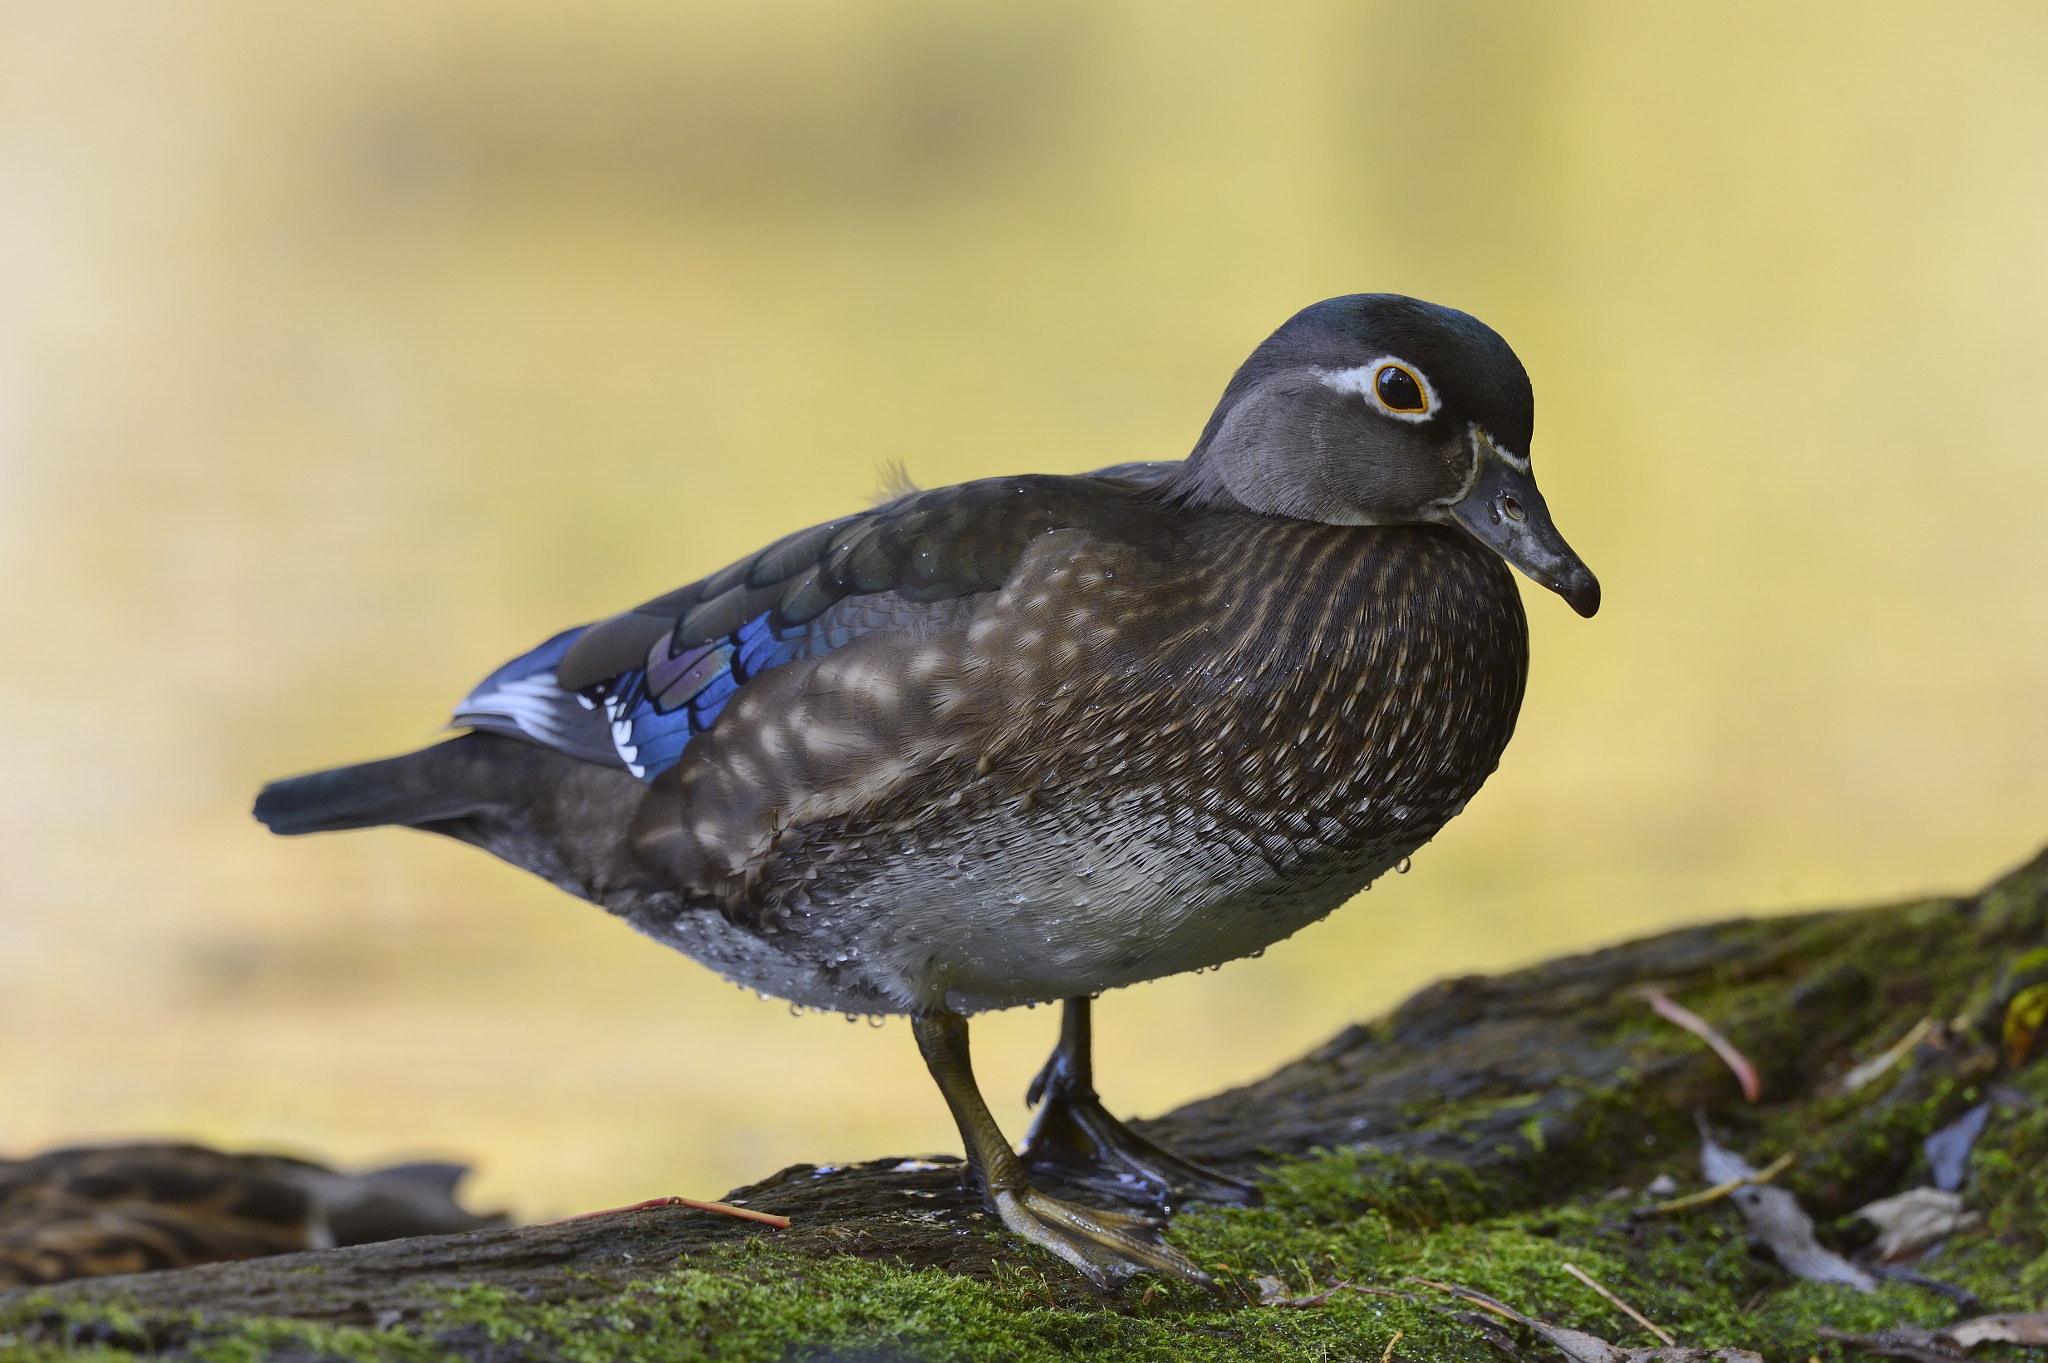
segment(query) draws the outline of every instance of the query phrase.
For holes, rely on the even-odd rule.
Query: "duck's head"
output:
[[[1581,616],[1593,616],[1601,599],[1597,579],[1557,532],[1531,471],[1532,394],[1529,379],[1514,352],[1496,332],[1465,313],[1396,294],[1364,294],[1329,299],[1301,311],[1272,334],[1236,372],[1194,451],[1165,491],[1180,501],[1342,525],[1444,524],[1461,527],[1538,583],[1560,594]]]

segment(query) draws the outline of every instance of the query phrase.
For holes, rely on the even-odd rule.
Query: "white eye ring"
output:
[[[1319,381],[1333,390],[1362,396],[1381,414],[1393,419],[1418,424],[1428,421],[1440,411],[1441,401],[1434,387],[1418,367],[1396,356],[1384,355],[1355,368],[1322,372]],[[1378,372],[1390,365],[1398,366],[1415,380],[1425,401],[1425,406],[1416,412],[1389,408],[1377,393]]]

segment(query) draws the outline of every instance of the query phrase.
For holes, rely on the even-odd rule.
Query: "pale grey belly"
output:
[[[636,927],[744,986],[806,1006],[868,1015],[940,1007],[969,1012],[1075,997],[1225,962],[1254,953],[1324,917],[1426,840],[1434,827],[1345,842],[1341,849],[1310,843],[1274,860],[1232,849],[1186,816],[1140,815],[1143,798],[1133,798],[1126,816],[1101,810],[1082,827],[1051,814],[986,824],[949,844],[876,859],[822,893],[782,931],[766,934],[733,923],[713,908],[644,905],[625,914]]]

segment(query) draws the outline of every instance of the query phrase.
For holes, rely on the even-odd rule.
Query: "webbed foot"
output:
[[[1027,1170],[1067,1181],[1126,1200],[1153,1204],[1166,1211],[1195,1200],[1237,1205],[1259,1205],[1263,1198],[1254,1186],[1205,1167],[1147,1140],[1108,1113],[1092,1086],[1089,999],[1066,1000],[1060,1043],[1031,1085],[1026,1104],[1042,1104],[1019,1153]]]
[[[1150,1273],[1213,1289],[1213,1279],[1163,1239],[1164,1221],[1158,1218],[1094,1209],[1056,1199],[1028,1185],[1018,1190],[995,1193],[996,1212],[1008,1230],[1066,1260],[1099,1289],[1109,1290],[1139,1273]]]
[[[966,1019],[948,1011],[912,1015],[912,1027],[921,1051],[960,1128],[973,1175],[985,1203],[1011,1232],[1049,1251],[1073,1266],[1094,1286],[1108,1291],[1136,1274],[1151,1273],[1213,1288],[1211,1278],[1163,1240],[1165,1221],[1161,1217],[1095,1209],[1057,1199],[1033,1187],[1016,1153],[1005,1139],[980,1094],[971,1072]]]
[[[1130,1201],[1153,1204],[1168,1212],[1192,1200],[1234,1205],[1259,1205],[1263,1198],[1256,1187],[1189,1160],[1144,1138],[1110,1115],[1094,1095],[1072,1097],[1049,1091],[1019,1154],[1031,1173],[1057,1178]]]

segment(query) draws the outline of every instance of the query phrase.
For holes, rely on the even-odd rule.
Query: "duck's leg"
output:
[[[1194,1163],[1145,1139],[1110,1115],[1102,1105],[1092,1083],[1091,1000],[1083,997],[1065,1000],[1060,1040],[1027,1094],[1027,1105],[1042,1105],[1026,1137],[1021,1159],[1028,1170],[1060,1177],[1119,1196],[1170,1208],[1191,1200],[1256,1206],[1262,1199],[1256,1187]]]
[[[1033,1188],[1017,1155],[993,1119],[971,1072],[967,1019],[955,1013],[940,1011],[912,1017],[913,1030],[925,1060],[960,1129],[973,1175],[980,1184],[984,1203],[1011,1231],[1068,1261],[1097,1287],[1108,1289],[1136,1273],[1153,1273],[1211,1287],[1211,1278],[1162,1239],[1164,1222],[1156,1218],[1104,1211],[1060,1201]]]

